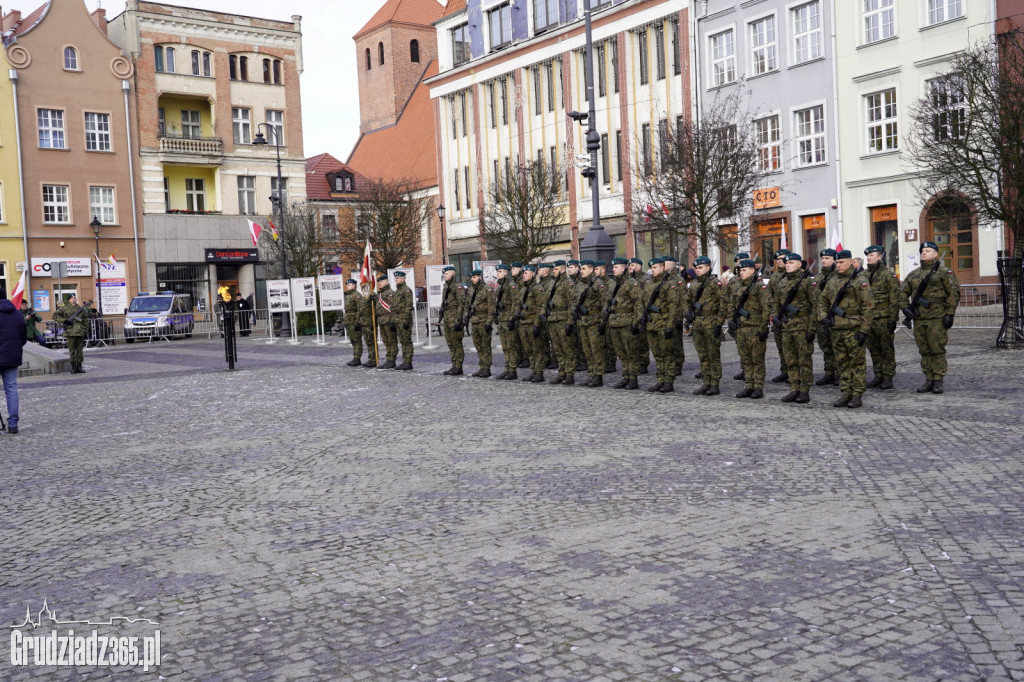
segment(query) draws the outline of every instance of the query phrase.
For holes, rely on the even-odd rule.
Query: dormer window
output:
[[[73,47],[69,46],[64,48],[63,55],[64,69],[70,71],[79,71],[78,51]]]
[[[337,176],[334,178],[335,186],[335,192],[339,192],[343,191],[343,180],[341,176]]]

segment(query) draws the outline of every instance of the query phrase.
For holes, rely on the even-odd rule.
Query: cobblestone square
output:
[[[12,666],[9,641],[3,644],[0,678],[16,680],[146,677],[213,680],[960,680],[1024,680],[1024,447],[1022,355],[989,349],[992,332],[952,331],[947,394],[918,396],[921,375],[913,342],[898,336],[896,391],[868,391],[862,410],[833,409],[837,388],[813,388],[808,406],[779,403],[787,389],[770,383],[763,401],[734,399],[740,383],[725,379],[721,397],[692,397],[697,356],[687,341],[684,374],[672,395],[440,376],[449,363],[443,348],[417,353],[411,373],[346,367],[350,348],[241,340],[237,371],[227,372],[218,340],[139,345],[86,352],[86,374],[21,379],[22,433],[2,436],[0,615],[12,627],[46,603],[63,619],[132,615],[160,623],[163,661],[155,670],[91,667],[56,669]],[[739,370],[734,346],[722,347],[726,378]],[[778,367],[771,347],[768,374]]]

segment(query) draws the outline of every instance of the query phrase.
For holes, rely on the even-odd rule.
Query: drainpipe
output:
[[[15,125],[15,135],[17,151],[20,192],[20,208],[22,227],[23,251],[26,270],[26,281],[25,290],[31,303],[31,270],[29,256],[26,213],[25,186],[24,177],[21,139],[20,134],[20,119],[18,107],[18,92],[17,85],[19,77],[17,69],[9,69],[9,78],[12,84]]]
[[[135,264],[137,285],[136,292],[142,292],[139,236],[137,212],[136,185],[134,174],[133,153],[129,101],[130,81],[122,79],[122,88],[124,96],[126,123],[126,134],[128,158],[128,164],[131,194],[133,232],[135,255]]]

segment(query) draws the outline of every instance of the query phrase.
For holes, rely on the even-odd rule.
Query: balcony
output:
[[[163,134],[159,136],[159,152],[193,155],[208,155],[223,156],[223,144],[221,138],[205,137],[188,137]]]

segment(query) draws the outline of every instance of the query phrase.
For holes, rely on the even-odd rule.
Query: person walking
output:
[[[8,412],[8,432],[15,435],[19,430],[19,403],[17,382],[18,372],[23,359],[23,348],[27,341],[26,325],[23,316],[8,299],[4,298],[0,300],[0,373],[2,377]]]

